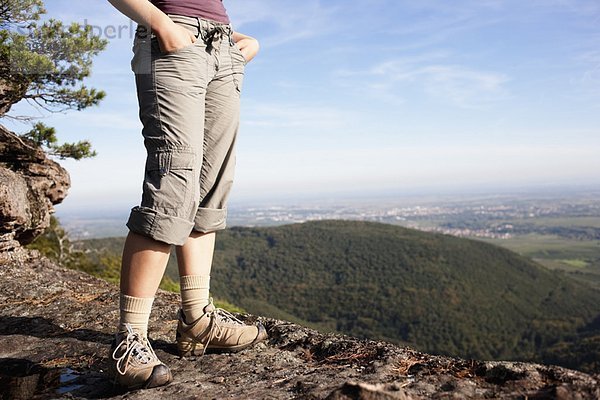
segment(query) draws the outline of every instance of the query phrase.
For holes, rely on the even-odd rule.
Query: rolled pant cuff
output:
[[[218,209],[204,208],[200,207],[197,212],[194,222],[194,231],[205,233],[221,230],[225,229],[226,225],[227,209]]]
[[[131,211],[128,221],[126,225],[132,232],[146,236],[158,241],[173,245],[183,245],[188,238],[195,224],[188,220],[168,215],[146,207],[134,207]]]

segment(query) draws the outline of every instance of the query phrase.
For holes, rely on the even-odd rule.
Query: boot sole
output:
[[[165,365],[158,365],[153,368],[152,373],[148,379],[144,382],[140,384],[134,385],[127,385],[119,382],[115,380],[114,384],[119,387],[123,389],[128,391],[132,391],[140,389],[147,389],[154,388],[167,385],[172,381],[172,375],[170,369]]]
[[[259,331],[256,337],[252,342],[240,345],[223,347],[215,346],[208,346],[204,352],[204,346],[200,343],[196,342],[192,339],[180,337],[177,341],[177,346],[180,357],[199,356],[206,354],[210,354],[235,353],[241,351],[267,339],[268,336],[263,325],[259,323],[258,327]]]

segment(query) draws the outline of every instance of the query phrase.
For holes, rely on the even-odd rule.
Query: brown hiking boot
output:
[[[265,327],[260,323],[256,325],[246,325],[228,312],[219,308],[215,308],[211,299],[210,303],[204,308],[204,314],[190,325],[185,322],[183,312],[180,310],[176,338],[178,350],[181,356],[202,355],[207,351],[214,352],[234,352],[242,350],[268,338]]]
[[[173,379],[169,368],[158,359],[147,338],[139,333],[132,330],[131,326],[127,325],[128,332],[121,334],[117,334],[111,348],[111,371],[114,377],[116,383],[128,389],[151,388],[166,385]]]

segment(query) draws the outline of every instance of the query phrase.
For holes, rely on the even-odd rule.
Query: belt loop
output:
[[[200,33],[199,37],[201,38],[203,42],[206,42],[206,38],[205,34],[206,34],[204,27],[204,22],[201,17],[196,17],[196,18],[198,21],[198,30]]]
[[[198,17],[196,17],[197,23],[198,34],[198,38],[202,39],[204,42],[205,38],[204,35],[204,31],[202,21],[202,19]]]
[[[232,25],[228,25],[228,34],[229,38],[230,46],[234,46],[235,43],[233,39],[233,30],[231,26]]]

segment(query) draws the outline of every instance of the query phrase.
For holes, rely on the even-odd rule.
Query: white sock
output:
[[[180,287],[182,308],[187,324],[195,321],[204,314],[204,307],[209,304],[209,296],[210,276],[192,275],[180,277]]]
[[[139,298],[121,294],[120,297],[120,320],[118,328],[118,332],[127,332],[127,324],[131,325],[132,329],[140,333],[145,336],[147,335],[148,323],[154,299],[155,298]]]

